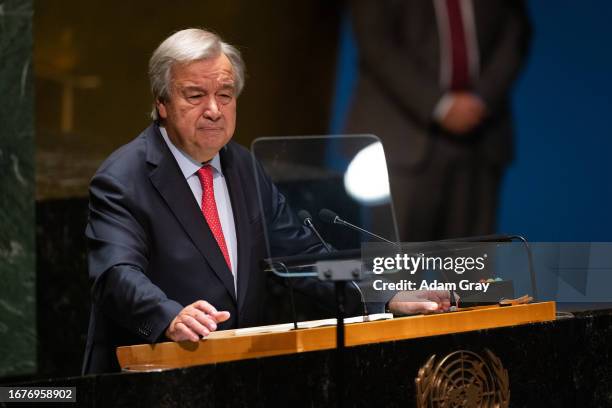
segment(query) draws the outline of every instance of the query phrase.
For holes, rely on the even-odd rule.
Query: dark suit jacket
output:
[[[175,160],[160,134],[157,125],[152,124],[138,137],[112,154],[102,165],[90,183],[90,213],[86,233],[89,245],[89,274],[92,285],[92,309],[83,369],[84,373],[118,371],[115,348],[121,345],[163,341],[165,329],[183,307],[199,299],[204,299],[220,310],[230,311],[231,319],[219,325],[219,330],[265,324],[266,280],[257,263],[267,255],[263,224],[267,223],[273,253],[295,254],[319,251],[320,246],[309,230],[302,228],[273,184],[247,150],[231,141],[219,154],[230,194],[238,241],[237,293],[235,293],[233,279],[221,252]],[[295,288],[333,306],[333,293],[331,287],[312,280],[306,280]],[[258,198],[257,183],[262,193],[261,211]]]
[[[440,57],[438,29],[433,0],[352,0],[351,11],[354,31],[358,45],[359,61],[359,77],[347,123],[347,133],[374,133],[383,140],[388,163],[392,166],[407,167],[415,166],[428,158],[432,133],[444,133],[433,124],[433,110],[445,91],[439,85]],[[473,0],[481,72],[472,90],[486,102],[490,115],[478,132],[478,140],[473,142],[484,158],[502,165],[512,159],[512,130],[509,106],[509,90],[525,57],[530,33],[530,27],[522,0]]]

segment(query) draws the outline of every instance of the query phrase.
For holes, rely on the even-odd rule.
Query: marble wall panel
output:
[[[34,239],[34,136],[32,62],[32,0],[0,0],[0,377],[26,375],[36,371],[36,333],[35,310],[36,303]]]

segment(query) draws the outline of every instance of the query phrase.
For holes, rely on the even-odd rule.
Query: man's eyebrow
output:
[[[187,86],[182,86],[181,89],[187,91],[201,91],[205,90],[201,87],[196,85],[185,85]]]
[[[221,90],[234,90],[235,88],[235,86],[234,81],[227,81],[220,84],[222,85],[218,88]]]
[[[206,92],[205,88],[195,85],[187,85],[179,87],[181,88],[179,89],[184,92],[195,91],[202,92]],[[221,83],[218,89],[221,90],[235,90],[235,85],[233,81],[226,81],[228,82]]]

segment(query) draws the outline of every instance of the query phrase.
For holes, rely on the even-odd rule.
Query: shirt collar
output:
[[[163,138],[176,160],[183,175],[187,179],[197,172],[203,165],[203,164],[197,161],[174,145],[170,139],[165,128],[160,126],[159,128]],[[223,177],[223,174],[221,166],[219,153],[217,153],[208,163],[215,171]]]

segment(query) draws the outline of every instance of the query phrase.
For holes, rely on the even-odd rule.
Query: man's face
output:
[[[170,97],[167,101],[157,101],[158,112],[172,142],[196,160],[202,162],[210,160],[232,137],[235,129],[236,115],[236,95],[234,77],[231,63],[225,55],[221,54],[217,57],[184,64],[177,64],[172,67],[171,74]]]

